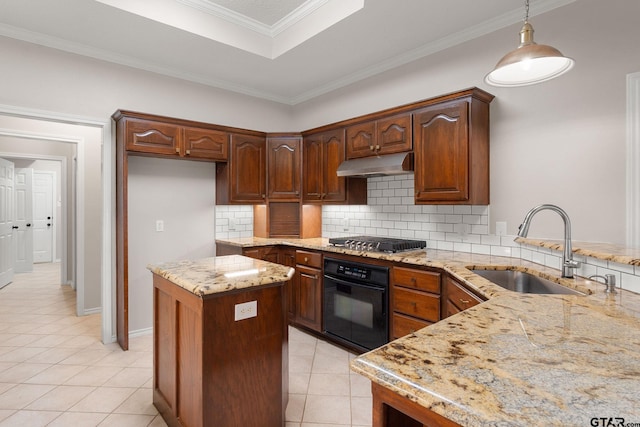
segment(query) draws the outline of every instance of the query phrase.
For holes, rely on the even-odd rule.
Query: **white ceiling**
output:
[[[275,101],[293,105],[520,21],[524,14],[524,2],[517,0],[230,0],[21,0],[0,0],[0,35],[14,38],[74,53]],[[576,0],[531,0],[531,17]],[[517,47],[518,33],[513,36],[513,48]]]

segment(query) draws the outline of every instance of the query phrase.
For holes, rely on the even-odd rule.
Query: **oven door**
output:
[[[370,350],[388,343],[387,299],[385,287],[347,281],[332,276],[324,275],[324,329],[326,333],[349,344],[353,344],[364,350]]]

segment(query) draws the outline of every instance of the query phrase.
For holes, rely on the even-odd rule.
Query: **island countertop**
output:
[[[201,259],[170,262],[158,264],[151,264],[147,266],[150,271],[166,279],[200,297],[217,293],[284,282],[292,278],[294,272],[292,268],[264,261],[238,255],[228,255],[230,256],[213,257]]]

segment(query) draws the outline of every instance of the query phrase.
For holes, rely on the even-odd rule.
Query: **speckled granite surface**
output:
[[[605,243],[572,242],[573,253],[598,259],[637,266],[640,266],[640,249]],[[563,241],[545,240],[541,240],[517,237],[515,241],[526,245],[535,246],[562,251],[564,247]]]
[[[440,268],[452,274],[478,293],[488,298],[486,302],[356,358],[352,362],[352,369],[373,381],[447,418],[465,426],[515,426],[556,425],[589,426],[591,418],[622,417],[628,422],[640,422],[640,408],[637,403],[640,392],[640,295],[625,291],[609,294],[604,293],[604,286],[582,278],[560,279],[560,271],[518,259],[434,250],[387,254],[360,252],[328,246],[327,239],[282,240],[266,239],[247,239],[236,243],[241,246],[284,244],[298,247]],[[473,268],[514,269],[534,273],[583,292],[585,296],[520,294],[506,290],[471,272]]]
[[[154,273],[199,296],[203,296],[211,294],[233,290],[265,285],[287,281],[293,276],[294,270],[288,267],[238,255],[215,257],[196,260],[189,260],[152,265],[146,267]]]

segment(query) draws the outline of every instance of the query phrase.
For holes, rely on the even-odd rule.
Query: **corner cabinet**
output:
[[[366,190],[367,186],[366,179],[362,178],[353,178],[337,177],[337,168],[345,159],[345,134],[344,129],[338,129],[305,136],[303,142],[303,190],[302,197],[304,203],[333,203],[366,204],[367,200]]]
[[[489,204],[489,104],[494,96],[478,89],[462,92],[460,97],[445,100],[415,111],[413,127],[415,159],[415,204],[470,204],[485,205]]]
[[[302,142],[300,136],[268,136],[267,139],[267,195],[269,200],[288,201],[296,201],[300,200],[301,180],[301,146]]]
[[[228,163],[217,163],[216,168],[216,204],[261,204],[266,202],[266,137],[240,134],[231,134],[229,158]]]

